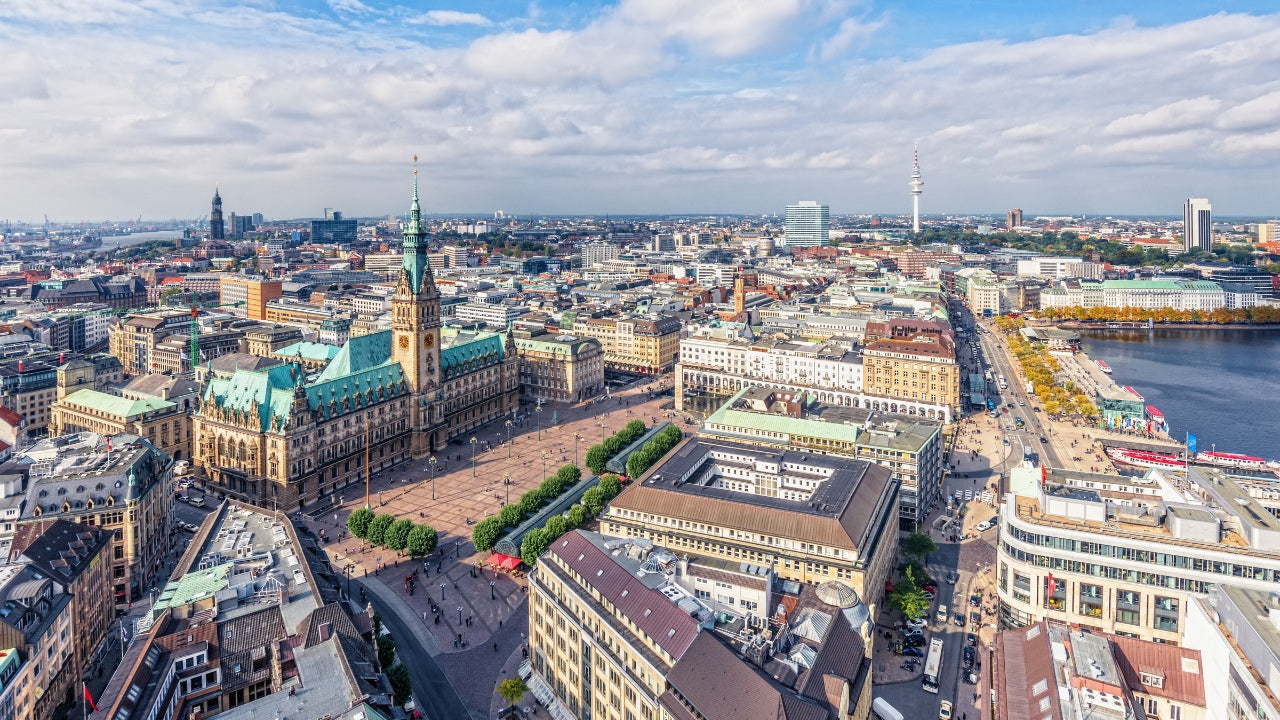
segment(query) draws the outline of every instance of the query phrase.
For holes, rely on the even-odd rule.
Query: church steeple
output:
[[[224,239],[224,232],[225,228],[223,219],[222,200],[220,197],[219,189],[215,185],[215,194],[212,200],[211,210],[209,218],[210,226],[210,239],[217,240]]]
[[[413,180],[413,196],[408,220],[403,233],[402,247],[403,251],[403,265],[412,293],[417,294],[423,291],[425,284],[429,290],[434,289],[434,281],[427,256],[428,244],[427,233],[422,223],[418,186],[418,171],[415,165]],[[416,164],[417,158],[415,154],[414,159]]]

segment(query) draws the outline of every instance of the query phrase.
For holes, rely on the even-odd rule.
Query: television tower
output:
[[[909,184],[913,198],[913,233],[920,233],[919,208],[919,202],[922,191],[923,182],[921,179],[918,158],[918,142],[914,144],[913,157],[913,167],[912,178]]]

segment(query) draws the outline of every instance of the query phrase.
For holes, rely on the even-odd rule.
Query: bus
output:
[[[936,637],[931,640],[922,678],[923,689],[927,692],[937,694],[939,690],[940,675],[942,663],[943,640]]]

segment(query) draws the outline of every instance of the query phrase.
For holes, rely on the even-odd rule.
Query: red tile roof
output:
[[[23,416],[9,408],[5,406],[0,405],[0,421],[3,421],[15,427],[19,426],[23,420]]]
[[[638,629],[675,660],[681,658],[700,631],[698,621],[680,608],[660,591],[649,588],[578,531],[573,531],[554,541],[550,549],[562,562],[576,573],[624,616],[630,619]]]
[[[1186,704],[1205,707],[1204,670],[1200,652],[1181,647],[1114,635],[1111,639],[1114,650],[1113,654],[1127,684],[1131,689],[1151,696],[1160,697]],[[1142,679],[1143,673],[1162,677],[1161,687],[1145,684]]]

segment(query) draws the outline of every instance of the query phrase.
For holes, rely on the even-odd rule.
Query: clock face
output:
[[[424,336],[423,342],[425,347],[431,347],[434,343],[434,335],[429,333]]]
[[[401,336],[399,339],[399,343],[402,348],[409,348],[409,336]]]

